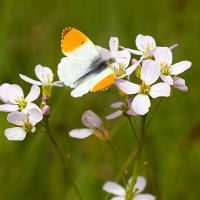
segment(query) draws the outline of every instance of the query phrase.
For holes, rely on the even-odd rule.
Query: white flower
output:
[[[131,49],[129,48],[125,48],[120,46],[121,48],[126,49],[131,53],[135,55],[139,55],[143,58],[150,57],[148,56],[153,56],[153,53],[156,48],[156,43],[155,39],[152,36],[139,34],[136,37],[135,43],[136,43],[137,50]]]
[[[167,84],[162,82],[154,84],[158,79],[160,75],[160,68],[159,64],[155,61],[151,60],[146,60],[142,62],[141,75],[141,79],[142,83],[140,85],[127,81],[123,80],[119,80],[115,83],[119,88],[120,89],[127,94],[137,94],[134,98],[132,102],[132,107],[135,113],[142,115],[146,114],[149,110],[151,104],[149,96],[153,98],[162,97],[166,97],[170,96],[170,86]]]
[[[93,111],[89,110],[85,112],[84,112],[82,116],[82,122],[87,128],[74,129],[69,132],[69,135],[74,138],[83,139],[89,137],[89,136],[94,134],[95,135],[101,139],[107,139],[108,137],[107,132],[104,126],[102,121],[99,116],[94,113]]]
[[[5,135],[8,139],[9,140],[21,141],[25,139],[27,133],[35,132],[36,130],[35,125],[43,119],[43,115],[42,114],[39,110],[35,109],[31,109],[27,112],[29,113],[25,113],[17,111],[8,114],[7,119],[10,123],[17,125],[17,127],[11,128],[6,129],[4,132]]]
[[[127,69],[127,75],[133,74],[132,73],[140,64],[143,60],[145,58],[147,58],[153,56],[153,52],[154,52],[156,48],[156,44],[155,40],[152,36],[139,34],[136,37],[136,42],[135,40],[136,46],[138,50],[130,49],[131,48],[126,48],[119,46],[123,49],[127,50],[131,53],[135,55],[139,55],[140,57],[140,58],[137,63],[134,64]]]
[[[130,61],[131,57],[130,53],[126,50],[122,50],[120,51],[118,50],[119,46],[119,41],[117,37],[111,37],[109,41],[109,46],[110,50],[103,48],[99,46],[96,46],[101,55],[101,56],[104,60],[108,60],[116,75],[116,76],[121,77],[126,76],[126,71]]]
[[[36,108],[36,109],[40,110],[38,106],[32,102],[38,98],[40,94],[40,89],[38,86],[34,85],[32,86],[30,91],[28,95],[25,97],[24,98],[24,93],[22,89],[19,85],[13,84],[6,84],[5,86],[4,84],[4,89],[1,89],[0,92],[1,99],[5,101],[4,102],[5,104],[0,105],[0,111],[3,112],[11,112],[19,110],[25,112],[32,108]]]
[[[124,188],[120,185],[118,183],[112,182],[110,181],[105,183],[103,187],[103,190],[114,195],[116,195],[110,199],[113,200],[126,200],[126,194],[128,189],[130,185],[131,180],[130,178],[129,183],[126,188]],[[132,196],[132,200],[153,200],[157,199],[152,195],[147,193],[142,193],[146,186],[146,181],[144,177],[140,176],[136,178],[138,179],[137,180],[132,192],[133,198]]]
[[[42,86],[43,95],[46,96],[51,96],[51,90],[53,86],[57,86],[60,87],[64,86],[63,82],[59,81],[53,81],[54,77],[54,75],[51,69],[47,67],[43,67],[42,65],[36,65],[35,70],[36,77],[40,80],[38,81],[34,80],[24,75],[20,74],[20,78],[25,81],[32,84],[40,86]]]
[[[171,48],[165,47],[157,47],[154,53],[155,60],[159,62],[160,66],[160,70],[161,72],[160,76],[163,81],[171,85],[175,84],[174,83],[173,78],[170,76],[176,76],[182,73],[191,67],[191,62],[187,61],[182,61],[172,65],[172,53],[170,49]]]
[[[116,102],[110,105],[113,109],[114,108],[118,110],[114,112],[113,113],[106,116],[105,118],[108,120],[112,120],[117,118],[123,115],[123,113],[126,113],[128,115],[133,115],[133,116],[137,115],[133,110],[131,107],[130,109],[128,104],[127,106],[125,102]]]
[[[7,103],[8,101],[8,93],[10,85],[11,84],[5,83],[1,85],[0,86],[0,101],[4,102],[2,103]]]

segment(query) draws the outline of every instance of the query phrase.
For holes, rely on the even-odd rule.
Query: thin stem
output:
[[[133,133],[136,139],[137,145],[139,143],[138,139],[135,128],[135,125],[134,125],[130,116],[127,116],[127,118],[131,127]]]
[[[151,122],[159,107],[163,100],[163,98],[161,98],[157,104],[150,118],[147,123],[146,128],[146,130],[149,126]]]
[[[143,149],[144,140],[145,136],[145,132],[146,116],[148,115],[144,115],[143,117],[142,115],[141,126],[141,130],[140,143],[137,150],[136,156],[136,160],[134,164],[133,170],[133,174],[131,182],[127,191],[126,198],[126,200],[131,200],[133,196],[133,189],[135,184],[137,180],[137,176],[139,171],[140,161],[141,163],[141,157]]]
[[[45,127],[47,134],[49,138],[53,144],[58,153],[61,160],[66,169],[68,177],[72,185],[80,200],[83,200],[82,196],[77,186],[69,172],[69,167],[59,147],[50,130],[49,124],[49,120],[48,117],[45,117],[44,120]]]
[[[106,140],[106,142],[112,153],[114,157],[115,158],[119,169],[122,177],[123,185],[126,186],[127,185],[127,181],[124,173],[122,170],[123,170],[121,163],[115,150],[109,140]]]

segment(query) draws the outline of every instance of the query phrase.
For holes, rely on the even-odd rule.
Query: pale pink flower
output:
[[[128,189],[130,185],[131,179],[130,177],[129,182],[126,188],[123,187],[117,183],[110,181],[106,182],[103,187],[103,190],[114,195],[115,196],[110,199],[113,200],[126,200],[126,194]],[[132,200],[154,200],[156,199],[155,196],[152,195],[147,193],[142,193],[144,190],[146,186],[146,181],[144,177],[140,176],[136,178],[138,179],[137,180],[135,184],[132,192],[132,196],[133,196]]]
[[[87,128],[74,129],[69,132],[69,135],[74,138],[83,139],[88,137],[94,134],[95,135],[101,139],[107,139],[108,135],[107,136],[107,132],[100,117],[93,112],[94,111],[89,110],[85,112],[84,112],[82,116],[82,122]]]
[[[167,84],[163,82],[158,83],[154,84],[158,79],[160,75],[160,68],[159,64],[155,61],[151,60],[144,60],[142,64],[141,73],[141,79],[142,83],[140,85],[124,80],[117,80],[116,84],[120,90],[127,94],[137,94],[133,99],[132,103],[132,107],[135,113],[142,115],[146,114],[149,110],[151,104],[149,96],[153,98],[162,97],[166,97],[170,96],[170,86]]]
[[[27,134],[32,132],[32,133],[36,131],[36,124],[40,122],[43,118],[43,116],[41,112],[37,109],[31,109],[26,113],[16,111],[9,114],[8,114],[7,118],[8,122],[13,123],[11,124],[17,125],[17,127],[9,128],[4,131],[5,136],[10,140],[20,141],[24,140]]]
[[[173,76],[176,76],[182,73],[191,67],[191,62],[187,61],[183,61],[173,64],[172,63],[173,58],[172,57],[172,52],[170,48],[166,47],[157,47],[154,53],[155,60],[159,62],[160,66],[160,76],[162,80],[170,85],[174,85]]]
[[[135,113],[130,105],[128,105],[124,102],[116,102],[112,104],[111,103],[110,107],[117,109],[116,111],[110,114],[105,117],[108,120],[112,120],[117,118],[123,115],[124,114],[128,115],[135,116],[138,114],[136,113]]]
[[[47,67],[45,67],[41,65],[36,65],[35,70],[35,74],[39,81],[38,80],[34,80],[24,75],[20,74],[20,78],[25,81],[31,84],[38,85],[38,86],[42,86],[42,91],[44,96],[51,96],[51,90],[53,86],[63,87],[64,86],[63,82],[59,81],[54,81],[54,75],[51,69]]]
[[[24,98],[24,93],[22,89],[19,85],[13,84],[4,84],[3,87],[5,88],[1,89],[0,88],[0,93],[1,99],[5,104],[0,105],[0,112],[11,112],[19,110],[25,112],[26,112],[32,108],[34,108],[40,110],[40,109],[36,104],[32,103],[35,100],[39,97],[40,93],[40,89],[38,86],[34,85],[32,86],[30,91],[28,95],[25,97]]]

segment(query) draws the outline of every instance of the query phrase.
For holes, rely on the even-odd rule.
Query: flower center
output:
[[[125,65],[123,64],[118,64],[118,68],[114,68],[115,75],[118,77],[120,77],[124,75],[125,73],[126,75]]]
[[[162,74],[167,76],[171,74],[170,73],[171,66],[170,66],[166,64],[161,64],[161,72]]]
[[[42,76],[43,80],[43,83],[46,84],[52,84],[54,76],[52,75],[44,75]]]
[[[149,85],[144,82],[142,82],[142,84],[140,86],[140,93],[143,94],[148,94],[150,91],[150,85]]]
[[[16,100],[16,104],[18,105],[19,109],[20,110],[24,110],[22,109],[26,108],[27,104],[27,102],[24,97],[18,97]]]
[[[29,116],[28,116],[24,119],[22,127],[23,128],[25,132],[31,132],[33,128],[33,126],[29,119]]]
[[[147,45],[146,46],[142,46],[142,50],[144,55],[145,55],[149,54],[152,50],[154,45],[152,44],[154,43],[147,43]]]

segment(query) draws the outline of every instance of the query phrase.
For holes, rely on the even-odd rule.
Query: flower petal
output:
[[[33,103],[28,103],[26,107],[26,108],[23,109],[22,112],[27,114],[31,109],[36,109],[40,111],[41,112],[42,112],[38,105],[37,105]]]
[[[123,102],[116,102],[112,104],[111,103],[110,107],[118,109],[119,108],[120,108],[126,104]]]
[[[135,195],[137,196],[133,199],[136,200],[155,200],[156,198],[156,197],[150,194],[138,194],[140,195]]]
[[[146,185],[146,179],[142,176],[138,176],[137,179],[136,183],[134,187],[133,192],[136,192],[136,194],[140,193],[145,189]]]
[[[24,120],[26,116],[26,114],[22,112],[16,111],[15,112],[11,112],[13,113],[8,114],[7,119],[8,122],[19,126],[22,126]]]
[[[134,70],[139,66],[142,61],[144,57],[142,56],[139,61],[138,61],[126,69],[126,75],[130,75],[134,72],[132,71],[136,71]]]
[[[159,77],[160,75],[160,67],[158,63],[159,62],[157,62],[153,60],[146,60],[142,62],[141,74],[141,78],[145,83],[150,84],[154,83]]]
[[[26,82],[30,83],[34,85],[41,85],[41,82],[39,81],[34,80],[24,75],[20,74],[19,73],[20,78]]]
[[[111,58],[111,54],[109,50],[105,48],[103,48],[99,46],[96,45],[96,47],[99,52],[101,56],[104,60],[109,60]]]
[[[145,114],[149,111],[149,106],[150,108],[151,104],[150,100],[148,96],[143,94],[137,94],[134,98],[132,102],[132,107],[134,111],[135,112],[140,115],[144,115]]]
[[[125,198],[126,193],[125,189],[120,185],[114,182],[109,181],[105,183],[103,187],[103,190],[109,193],[120,196],[124,196]]]
[[[155,51],[154,50],[154,54],[155,60],[159,62],[160,64],[165,65],[171,66],[172,60],[172,50],[171,52],[170,48],[166,47],[157,47]]]
[[[156,45],[155,39],[153,37],[146,35],[138,34],[136,38],[136,45],[137,49],[143,52],[145,52],[146,48],[147,49],[150,51],[153,51],[151,50],[155,49]]]
[[[117,51],[119,47],[119,39],[116,37],[111,37],[109,41],[109,46],[111,53],[113,51]]]
[[[11,112],[16,111],[20,108],[16,105],[8,104],[4,104],[0,105],[0,112]]]
[[[43,67],[42,65],[37,65],[35,68],[35,73],[38,79],[44,84],[49,84],[53,82],[53,79],[54,75],[51,69],[47,67]]]
[[[13,128],[9,128],[4,131],[4,135],[6,136],[8,140],[15,141],[21,141],[25,139],[26,135],[26,133],[23,128],[19,127],[15,127]]]
[[[89,110],[87,111],[85,111],[82,116],[82,122],[86,127],[94,129],[103,129],[103,123],[100,117],[93,112],[94,111]]]
[[[89,137],[89,136],[94,134],[95,133],[93,129],[81,128],[83,129],[74,129],[69,132],[69,135],[74,138],[83,139]]]
[[[120,48],[128,51],[132,54],[137,55],[141,55],[141,56],[144,54],[140,51],[128,48],[122,47],[124,46],[119,46]]]
[[[134,112],[134,111],[131,107],[127,112],[127,114],[133,116],[137,116],[138,114]]]
[[[12,84],[5,83],[1,85],[0,86],[0,101],[2,101],[4,103],[9,103],[8,94],[9,89],[11,85]]]
[[[123,113],[123,111],[121,110],[117,110],[117,111],[111,114],[106,116],[105,118],[108,120],[112,120],[117,118],[121,116]]]
[[[140,88],[141,87],[137,84],[135,84],[131,82],[121,79],[116,79],[115,83],[119,89],[123,91],[124,93],[129,94],[135,94],[139,92]]]
[[[115,51],[111,53],[111,58],[114,58],[115,60],[115,61],[112,65],[112,67],[116,67],[114,68],[119,69],[119,65],[123,66],[124,69],[126,69],[126,68],[129,64],[131,57],[130,53],[128,51],[124,50],[120,51]]]
[[[160,74],[161,79],[166,83],[170,85],[173,85],[173,80],[171,76],[170,75],[166,76],[167,75]]]
[[[8,98],[10,103],[16,104],[16,100],[19,99],[23,98],[24,96],[23,90],[22,89],[19,85],[13,84],[12,84],[9,89],[10,90],[6,92],[8,92]]]
[[[158,83],[153,85],[152,85],[150,89],[149,95],[153,98],[162,97],[169,97],[170,95],[170,88],[169,84],[165,83]]]
[[[121,197],[117,196],[116,197],[112,197],[111,200],[126,200],[125,197]]]
[[[179,77],[174,77],[173,79],[174,83],[173,83],[175,88],[179,89],[180,91],[187,92],[188,90],[188,88],[185,83],[185,80]]]
[[[180,62],[179,62],[171,66],[171,75],[177,75],[182,73],[191,67],[192,63],[188,61],[182,61]]]
[[[32,109],[29,110],[29,119],[30,121],[33,125],[34,126],[43,119],[43,116],[41,111],[37,109],[32,108]]]
[[[26,98],[26,101],[31,102],[35,100],[39,97],[40,93],[40,89],[37,85],[33,85],[31,88],[30,92],[29,93]]]

